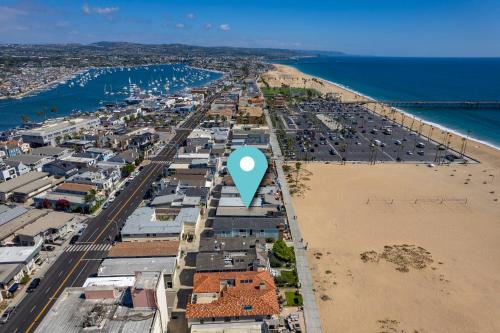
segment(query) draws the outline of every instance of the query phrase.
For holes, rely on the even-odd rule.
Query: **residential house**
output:
[[[56,177],[61,177],[68,178],[78,173],[78,169],[77,166],[72,163],[62,160],[56,160],[46,164],[42,167],[42,171]]]
[[[6,162],[20,162],[30,168],[30,170],[35,171],[41,171],[44,164],[46,164],[52,161],[54,159],[51,157],[28,154],[20,154],[22,155],[17,155],[9,158]]]
[[[120,179],[120,170],[116,167],[112,167],[91,168],[82,172],[83,173],[76,174],[67,179],[67,182],[72,183],[93,185],[99,190],[109,194],[113,190]]]
[[[93,190],[95,190],[95,186],[87,184],[70,183],[66,182],[57,187],[52,191],[41,194],[35,197],[34,200],[35,206],[41,208],[49,208],[58,210],[73,211],[89,212],[90,208],[95,205],[95,199],[90,201],[87,196]]]
[[[44,146],[32,149],[31,154],[31,155],[48,157],[54,159],[59,159],[70,156],[71,155],[73,151],[71,149],[62,147]]]
[[[42,244],[41,242],[33,246],[29,246],[25,247],[21,246],[4,247],[0,247],[0,290],[4,290],[1,292],[8,292],[12,293],[17,289],[17,285],[25,274],[31,274],[35,266],[35,262],[38,257]]]
[[[244,272],[194,273],[194,280],[193,291],[190,302],[187,307],[186,316],[189,325],[193,330],[193,325],[199,325],[219,323],[244,322],[252,322],[268,320],[280,314],[280,308],[277,297],[276,287],[272,276],[266,271],[248,271]]]
[[[257,218],[246,216],[242,217],[216,217],[213,221],[212,229],[215,236],[218,237],[249,237],[272,238],[276,240],[283,238],[283,233],[285,229],[285,221],[283,217],[261,217]]]
[[[203,238],[200,240],[199,251],[196,258],[196,272],[202,272],[242,271],[254,271],[265,270],[269,268],[266,244],[264,238],[248,237],[228,237],[224,238]]]

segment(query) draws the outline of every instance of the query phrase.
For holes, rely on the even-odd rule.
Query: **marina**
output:
[[[0,100],[0,115],[3,119],[0,123],[0,131],[22,125],[22,118],[31,122],[36,122],[55,117],[65,116],[77,112],[91,112],[106,104],[112,103],[116,104],[130,97],[132,84],[142,92],[155,96],[180,92],[187,88],[201,86],[222,76],[221,73],[194,68],[181,64],[166,64],[145,66],[102,68],[92,68],[61,81],[54,86],[46,90],[40,91],[19,99],[8,99]]]

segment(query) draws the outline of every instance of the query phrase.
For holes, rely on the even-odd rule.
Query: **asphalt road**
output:
[[[102,259],[106,257],[107,251],[86,251],[77,252],[64,252],[48,270],[37,289],[25,297],[18,306],[14,315],[7,324],[0,326],[0,332],[16,333],[21,332],[30,332],[34,331],[65,287],[77,287],[82,286],[86,278],[96,273]],[[151,185],[162,173],[163,169],[176,154],[176,145],[182,145],[189,134],[202,120],[209,104],[213,99],[212,97],[202,108],[191,115],[186,122],[182,125],[183,129],[177,133],[167,146],[136,176],[108,208],[102,211],[99,215],[88,222],[88,226],[77,244],[110,244],[118,234],[126,219],[139,205]]]

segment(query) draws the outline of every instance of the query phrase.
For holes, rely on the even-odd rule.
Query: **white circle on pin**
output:
[[[240,161],[240,167],[243,171],[248,172],[249,172],[254,169],[255,165],[255,162],[253,158],[249,156],[244,156]]]

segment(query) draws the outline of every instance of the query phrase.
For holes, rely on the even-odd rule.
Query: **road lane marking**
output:
[[[35,318],[28,327],[25,331],[25,333],[29,333],[33,329],[36,322],[39,321],[43,314],[47,309],[52,302],[53,299],[57,299],[56,295],[63,287],[73,273],[83,260],[87,253],[88,252],[84,252],[79,259],[67,274],[62,282],[54,292],[48,302],[44,305]],[[108,227],[114,222],[114,218],[119,215],[123,208],[127,206],[130,201],[135,195],[139,189],[143,186],[145,181],[152,175],[157,171],[157,167],[162,165],[156,164],[150,169],[149,176],[144,179],[136,188],[126,201],[121,207],[119,211],[115,214],[113,218],[110,218],[108,223],[105,226],[101,232],[94,241],[95,244],[102,235]],[[169,149],[165,154],[171,153],[174,149]],[[175,141],[177,145],[180,138]],[[183,142],[186,139],[182,139]]]
[[[71,269],[57,289],[54,292],[48,302],[44,305],[35,318],[25,331],[27,333],[31,331],[36,323],[47,309],[50,304],[51,304],[53,299],[55,299],[57,294],[62,288],[69,278],[80,264],[88,252],[84,252],[80,257],[80,258]],[[139,185],[129,197],[126,202],[122,205],[120,209],[108,223],[98,236],[94,242],[101,237],[104,232],[111,224],[116,216],[120,214],[121,210],[130,202],[137,192],[144,184],[144,183],[148,178],[147,176]],[[148,174],[150,176],[156,172],[159,165],[154,165],[150,170]],[[169,151],[167,154],[171,152]]]
[[[32,313],[36,307],[38,305],[34,305],[30,311],[30,313]]]

